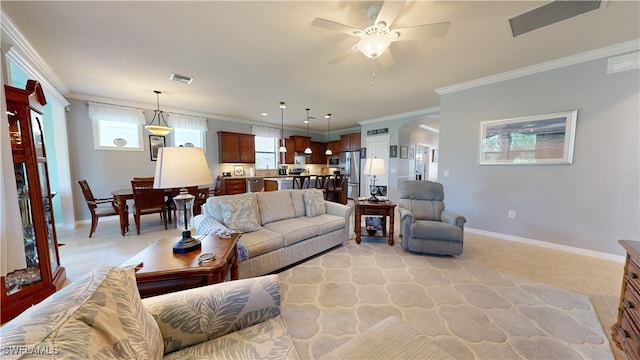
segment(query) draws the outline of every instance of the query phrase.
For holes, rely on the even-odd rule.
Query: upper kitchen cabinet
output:
[[[251,134],[246,134],[218,131],[219,139],[219,155],[221,163],[255,163],[255,135]]]
[[[361,149],[361,133],[353,133],[351,134],[346,134],[340,135],[340,145],[341,143],[340,150],[343,151],[356,151]]]
[[[292,139],[285,139],[285,146],[288,152],[284,153],[280,153],[281,163],[282,164],[294,164],[295,160],[294,155],[295,155],[294,146],[294,140]]]
[[[339,155],[341,151],[341,142],[340,140],[337,140],[333,141],[329,141],[327,144],[327,148],[331,150],[333,155]]]
[[[314,142],[312,141],[310,145],[311,151],[312,149],[312,154],[307,158],[308,160],[309,158],[308,163],[313,164],[326,164],[325,153],[326,147],[326,143],[318,142]]]
[[[294,151],[297,153],[303,153],[306,148],[310,147],[311,139],[310,137],[297,135],[293,135],[289,137],[294,141]]]

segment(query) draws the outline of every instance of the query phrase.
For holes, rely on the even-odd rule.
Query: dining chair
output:
[[[119,215],[117,203],[115,202],[114,198],[95,198],[89,185],[84,179],[77,182],[81,188],[84,197],[91,214],[91,227],[89,237],[91,238],[96,229],[100,217],[112,216]],[[128,226],[128,220],[127,222],[127,228]]]
[[[165,189],[153,189],[153,180],[132,180],[131,183],[134,200],[134,217],[136,225],[137,234],[140,235],[140,216],[155,213],[159,213],[164,224],[165,229],[167,229],[167,205],[165,201]]]
[[[323,196],[326,201],[327,197],[327,192],[331,175],[317,175],[315,179],[315,188],[319,189],[323,192]]]
[[[295,175],[297,176],[293,176],[293,189],[301,189],[308,188],[310,176],[306,175]]]
[[[223,195],[222,191],[223,185],[223,177],[219,175],[218,175],[216,179],[215,185],[212,191],[213,195],[214,196],[218,196]]]
[[[341,203],[342,195],[346,178],[345,174],[338,174],[334,175],[333,180],[329,185],[327,191],[327,199],[330,201]]]

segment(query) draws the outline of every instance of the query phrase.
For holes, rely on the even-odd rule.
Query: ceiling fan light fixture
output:
[[[146,125],[144,128],[152,134],[158,136],[165,136],[173,131],[173,128],[168,126],[164,118],[163,113],[160,109],[159,102],[159,97],[160,91],[153,90],[157,97],[157,108],[154,112],[154,116],[150,124]],[[157,125],[153,125],[156,120],[157,118]],[[161,124],[164,123],[164,125]]]
[[[390,44],[392,40],[387,34],[375,33],[364,35],[358,44],[357,49],[363,53],[366,57],[374,59],[378,57],[387,49]]]

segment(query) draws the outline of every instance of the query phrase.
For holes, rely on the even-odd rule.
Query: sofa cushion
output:
[[[294,190],[290,190],[290,193],[295,211],[295,217],[298,217],[305,216],[305,208],[303,195],[305,191],[304,189],[296,189]]]
[[[103,267],[95,270],[52,295],[37,306],[31,308],[0,328],[0,335],[4,349],[14,346],[24,346],[28,349],[48,349],[65,358],[87,359],[92,358],[128,358],[161,359],[164,348],[161,333],[155,321],[142,305],[135,280],[134,269],[113,268]],[[43,358],[35,354],[24,354],[21,358]]]
[[[219,204],[224,224],[229,228],[243,233],[256,231],[260,229],[261,225],[260,226],[259,212],[256,197],[235,197],[226,199],[219,201]]]
[[[283,235],[273,231],[265,227],[261,227],[261,229],[257,231],[243,234],[241,238],[244,242],[247,248],[249,258],[255,257],[283,247],[284,245]]]
[[[268,192],[260,192],[256,193],[261,220],[262,224],[265,224],[284,219],[293,218],[295,217],[295,210],[293,205],[291,196],[288,191],[270,191]]]
[[[318,226],[319,232],[320,235],[328,233],[336,230],[340,230],[345,228],[346,221],[344,217],[333,215],[327,214],[324,214],[313,217],[307,218],[300,218],[303,220],[314,224]]]
[[[307,217],[312,217],[320,215],[326,213],[326,209],[324,200],[324,196],[321,190],[317,189],[308,189],[304,192],[303,196],[305,208],[305,213]]]
[[[284,321],[279,315],[265,321],[218,338],[194,345],[167,355],[164,360],[199,359],[237,359],[241,358],[248,359],[300,359],[288,333]]]
[[[288,246],[297,242],[319,235],[320,231],[318,226],[312,223],[302,220],[306,218],[292,218],[263,225],[264,227],[277,233],[281,234],[284,238],[284,246]]]

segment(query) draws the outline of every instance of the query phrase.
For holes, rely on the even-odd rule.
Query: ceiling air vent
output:
[[[550,25],[600,8],[604,6],[607,1],[594,1],[590,0],[580,1],[571,1],[561,0],[559,1],[554,1],[509,19],[509,21],[513,37],[516,37],[521,35]]]
[[[182,82],[190,85],[193,80],[193,78],[187,76],[179,75],[175,73],[172,73],[170,76],[170,80],[175,81]]]

